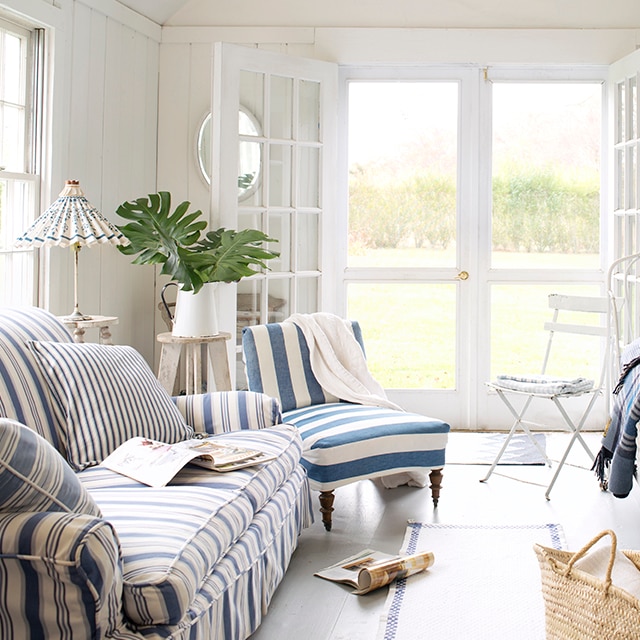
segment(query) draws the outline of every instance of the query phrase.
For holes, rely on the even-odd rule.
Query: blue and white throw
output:
[[[600,481],[602,487],[608,489],[615,497],[624,498],[629,495],[637,469],[636,460],[636,450],[637,424],[640,419],[640,359],[640,340],[636,340],[623,351],[621,358],[622,372],[618,384],[614,390],[614,403],[610,418],[603,433],[602,446],[592,467]]]
[[[580,377],[571,379],[539,374],[511,375],[504,374],[497,376],[494,385],[503,388],[526,393],[534,393],[552,396],[557,395],[571,395],[583,393],[590,391],[594,385],[594,381]]]

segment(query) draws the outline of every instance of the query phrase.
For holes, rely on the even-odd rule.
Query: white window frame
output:
[[[39,297],[40,266],[39,253],[36,249],[19,249],[14,247],[12,240],[18,237],[39,214],[40,200],[44,91],[44,30],[14,22],[9,15],[1,15],[0,20],[0,43],[5,32],[22,38],[24,48],[20,56],[20,80],[21,88],[19,102],[15,103],[24,109],[24,127],[17,135],[22,138],[23,156],[19,165],[6,162],[0,156],[0,180],[3,184],[2,207],[6,217],[2,222],[5,232],[0,245],[0,260],[4,265],[4,273],[0,273],[0,303],[9,305],[37,304]],[[3,68],[0,64],[0,103],[5,104],[2,89]],[[3,125],[2,112],[0,108],[0,132]]]

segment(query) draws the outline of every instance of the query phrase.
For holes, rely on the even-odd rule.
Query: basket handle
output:
[[[611,576],[613,568],[617,546],[617,539],[615,533],[611,530],[604,530],[595,536],[571,557],[564,572],[564,576],[569,576],[573,568],[574,563],[585,555],[599,540],[608,535],[611,537],[611,549],[610,556],[606,571],[605,580],[605,591],[608,591],[611,584]]]

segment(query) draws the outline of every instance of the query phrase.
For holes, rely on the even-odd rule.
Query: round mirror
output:
[[[241,139],[239,149],[238,186],[238,200],[244,200],[253,194],[258,188],[261,176],[261,143],[244,139]],[[204,178],[209,185],[211,181],[211,136],[212,114],[208,113],[204,118],[198,130],[197,141],[197,155],[199,167]],[[254,115],[241,105],[239,113],[238,130],[241,137],[249,136],[258,137],[261,133],[260,125]]]

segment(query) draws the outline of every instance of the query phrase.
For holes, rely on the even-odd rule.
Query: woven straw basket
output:
[[[607,530],[601,532],[576,553],[553,549],[535,544],[534,549],[541,567],[542,590],[545,606],[546,640],[637,640],[640,636],[640,600],[610,582],[616,552],[617,540],[613,531]],[[574,567],[574,563],[588,552],[594,544],[607,535],[611,536],[611,554],[604,581]],[[640,570],[640,551],[622,551],[627,556]]]

